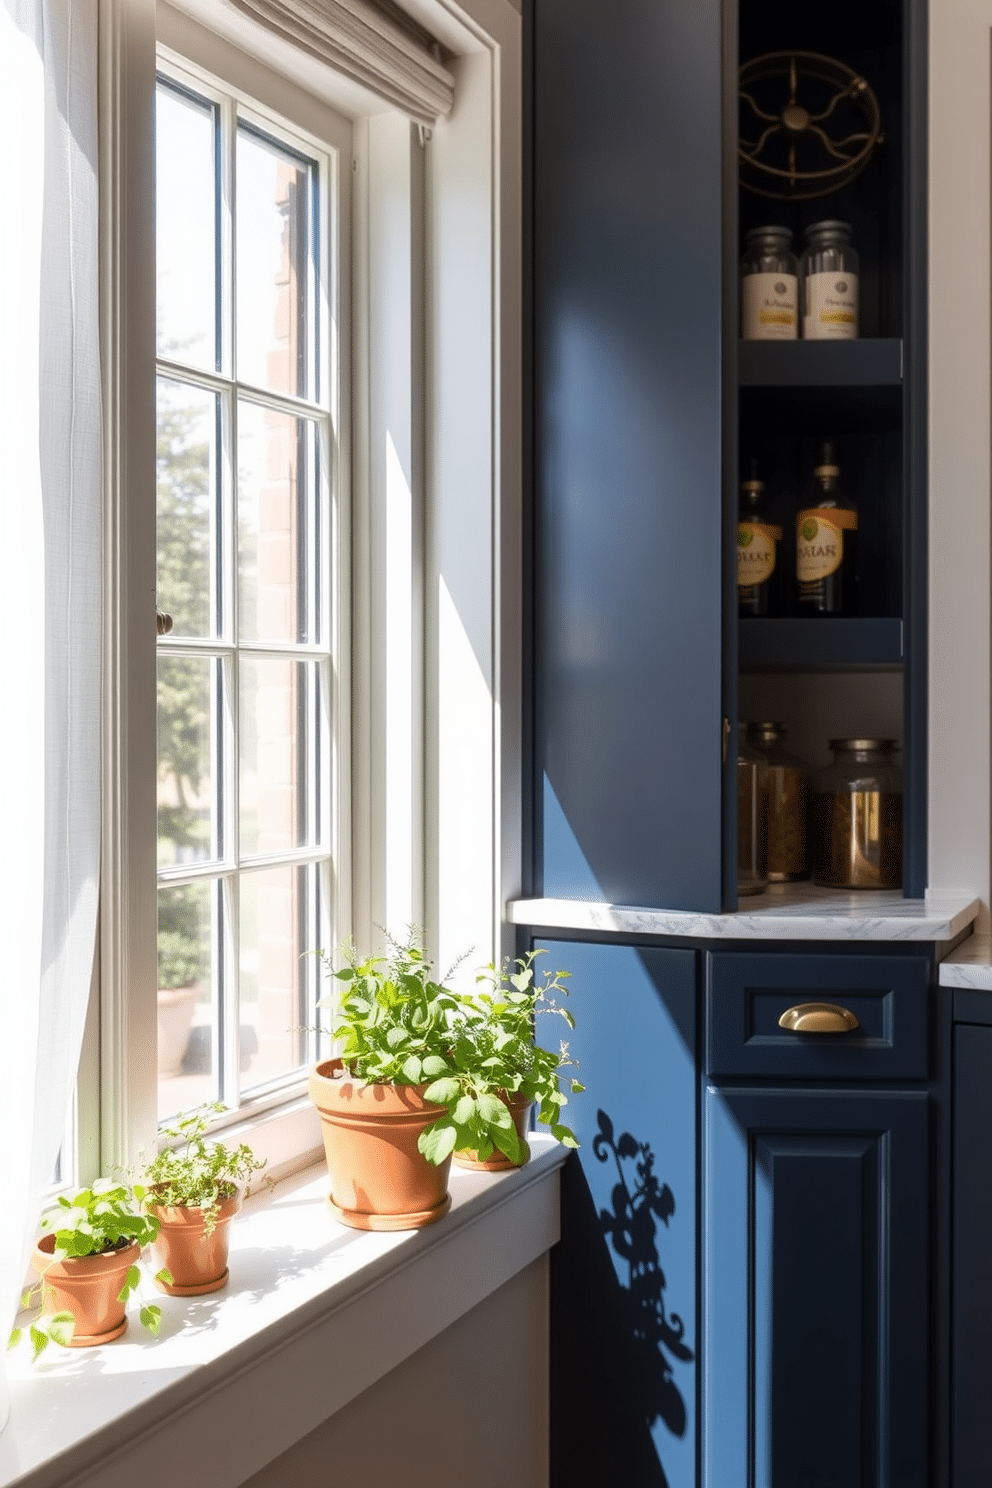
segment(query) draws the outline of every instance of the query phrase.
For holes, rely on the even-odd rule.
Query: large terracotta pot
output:
[[[516,1094],[511,1097],[501,1096],[510,1111],[518,1137],[525,1145],[525,1155],[520,1163],[515,1163],[496,1147],[488,1159],[480,1160],[474,1151],[467,1149],[457,1150],[454,1154],[454,1162],[461,1167],[489,1172],[505,1171],[524,1164],[529,1160],[530,1152],[526,1142],[531,1108],[533,1103],[524,1095]]]
[[[181,1071],[187,1048],[198,996],[201,990],[198,984],[183,988],[159,989],[157,993],[158,1073],[167,1076],[177,1076]]]
[[[320,1114],[326,1158],[331,1182],[329,1204],[336,1218],[351,1227],[368,1230],[418,1229],[443,1217],[451,1205],[447,1188],[450,1158],[435,1167],[416,1148],[419,1136],[443,1109],[422,1099],[425,1086],[397,1086],[370,1084],[351,1078],[338,1058],[319,1063],[310,1075],[309,1093]]]
[[[55,1234],[47,1234],[39,1238],[32,1257],[32,1264],[42,1283],[42,1311],[49,1314],[65,1311],[71,1312],[75,1320],[75,1328],[69,1346],[77,1348],[94,1346],[109,1342],[121,1336],[127,1328],[125,1306],[117,1299],[130,1267],[139,1263],[140,1248],[136,1241],[122,1248],[87,1257],[71,1257],[54,1262]]]
[[[221,1201],[213,1230],[206,1234],[205,1212],[202,1208],[148,1203],[148,1212],[159,1220],[161,1228],[153,1244],[157,1270],[165,1267],[171,1274],[173,1282],[157,1281],[157,1285],[167,1294],[177,1296],[197,1296],[221,1289],[228,1281],[229,1225],[241,1206],[241,1196],[237,1194]]]

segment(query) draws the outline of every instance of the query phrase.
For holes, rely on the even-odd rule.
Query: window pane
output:
[[[160,83],[156,95],[156,199],[157,323],[158,355],[196,367],[214,369],[217,364],[217,205],[215,139],[217,107]]]
[[[305,910],[308,869],[288,866],[243,874],[240,891],[240,966],[242,1091],[300,1068],[306,1062],[306,1036],[300,1030],[314,1019],[307,1009],[306,982],[312,975],[311,958],[302,955],[310,947],[300,942],[306,934]]]
[[[311,185],[313,166],[243,124],[238,128],[236,161],[237,189],[235,256],[236,268],[236,360],[238,380],[271,390],[303,397],[315,394],[311,371],[315,329],[313,299],[309,284],[312,234]]]
[[[213,1069],[213,1013],[217,975],[216,947],[219,942],[216,922],[217,884],[210,880],[160,889],[158,897],[158,1110],[160,1120],[218,1097]]]
[[[216,704],[219,685],[219,663],[215,658],[174,656],[160,652],[158,659],[158,858],[159,868],[218,858],[220,851],[214,755]]]
[[[173,636],[206,637],[217,634],[216,561],[218,486],[217,435],[219,405],[216,395],[190,385],[160,377],[157,386],[157,604],[173,617]]]
[[[274,658],[241,658],[240,667],[240,844],[242,855],[272,854],[307,845],[311,836],[307,816],[307,726],[315,711],[317,676],[315,665]]]
[[[316,502],[316,429],[311,421],[290,416],[241,401],[238,413],[239,627],[241,641],[315,642],[315,604],[309,592],[307,554],[313,552]]]

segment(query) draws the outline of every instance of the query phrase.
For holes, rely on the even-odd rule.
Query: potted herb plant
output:
[[[412,934],[405,945],[391,940],[389,955],[361,957],[349,942],[340,949],[345,964],[331,974],[340,984],[330,1031],[341,1043],[340,1057],[319,1062],[311,1074],[309,1090],[320,1116],[331,1185],[329,1203],[337,1219],[355,1228],[381,1230],[420,1228],[441,1218],[451,1205],[447,1187],[451,1151],[424,1150],[424,1134],[445,1110],[426,1095],[429,1086],[448,1071],[455,1026],[461,1015],[461,998],[433,974],[432,963]]]
[[[152,1244],[163,1268],[155,1280],[170,1295],[195,1296],[221,1289],[228,1280],[229,1224],[241,1206],[242,1196],[253,1175],[264,1167],[246,1143],[233,1148],[207,1137],[210,1114],[225,1109],[215,1103],[178,1117],[161,1132],[167,1146],[141,1165],[141,1180],[133,1191],[155,1222],[157,1234]]]
[[[574,1137],[558,1120],[565,1098],[552,1074],[567,1057],[533,1049],[531,1017],[535,998],[530,956],[515,975],[530,972],[525,989],[487,997],[462,995],[434,976],[432,963],[413,935],[404,945],[392,940],[388,956],[361,958],[350,944],[341,949],[345,964],[331,974],[341,984],[330,1031],[341,1043],[341,1056],[318,1063],[311,1076],[310,1094],[320,1114],[331,1185],[329,1200],[335,1217],[357,1229],[415,1229],[440,1219],[451,1205],[447,1187],[451,1156],[458,1149],[474,1149],[485,1162],[497,1150],[512,1163],[523,1161],[527,1148],[514,1123],[508,1099],[522,1090],[529,1101],[540,1100],[543,1119],[552,1119],[555,1132],[574,1144]],[[559,976],[541,994],[563,989]],[[507,1021],[503,1031],[497,1027],[498,1015]]]
[[[28,1329],[36,1360],[51,1340],[67,1347],[87,1347],[109,1342],[121,1336],[127,1327],[126,1303],[140,1282],[139,1260],[142,1247],[153,1240],[159,1227],[155,1217],[142,1211],[128,1185],[116,1180],[104,1179],[70,1196],[60,1196],[56,1206],[41,1219],[42,1234],[31,1259],[40,1280],[22,1296],[22,1307],[35,1310]],[[158,1331],[162,1309],[152,1303],[140,1308],[140,1321],[153,1334]],[[11,1347],[19,1341],[23,1330],[15,1327],[10,1338]]]
[[[572,1064],[566,1041],[555,1052],[535,1042],[535,1025],[538,1015],[559,1015],[571,1029],[575,1019],[558,999],[567,995],[567,971],[546,971],[539,981],[535,976],[534,961],[546,952],[537,949],[498,969],[491,965],[478,975],[477,984],[487,983],[492,991],[477,991],[455,1049],[455,1060],[483,1075],[488,1091],[497,1095],[510,1110],[512,1129],[479,1119],[479,1103],[470,1106],[467,1100],[434,1126],[441,1133],[449,1122],[455,1127],[454,1161],[462,1166],[497,1171],[521,1165],[529,1155],[526,1138],[531,1108],[536,1104],[539,1118],[565,1146],[578,1147],[573,1131],[561,1121],[562,1109],[569,1101],[564,1086],[573,1094],[585,1088],[578,1079],[564,1076],[563,1070]],[[463,1040],[469,1047],[462,1053]]]

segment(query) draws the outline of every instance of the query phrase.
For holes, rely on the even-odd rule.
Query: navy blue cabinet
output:
[[[705,1097],[704,1194],[704,1305],[703,1488],[927,1488],[928,1463],[929,1287],[927,1095],[917,1091],[730,1089],[708,1086]]]
[[[925,1488],[930,1481],[929,1408],[933,1358],[931,1204],[931,961],[920,954],[795,952],[780,948],[707,954],[702,1223],[704,1236],[704,1301],[703,1488]],[[797,1033],[789,1018],[813,1003],[853,1015],[857,1024],[845,1032]]]
[[[723,717],[734,712],[734,668],[724,671],[725,565],[733,548],[724,502],[723,209],[723,0],[537,0],[531,7],[533,250],[531,265],[534,357],[533,443],[535,511],[535,880],[543,895],[718,911],[736,899],[723,874]]]
[[[787,723],[792,747],[815,763],[827,764],[829,736],[881,731],[904,740],[904,889],[919,896],[926,886],[926,415],[925,0],[844,0],[824,10],[769,0],[528,0],[524,7],[527,73],[529,383],[526,411],[532,520],[530,608],[533,859],[528,894],[711,912],[736,908],[736,720],[773,716]],[[869,80],[879,99],[886,139],[863,174],[826,199],[776,199],[737,190],[738,63],[787,47],[835,57]],[[861,260],[861,341],[739,342],[737,263],[748,228],[770,222],[789,227],[798,253],[810,224],[826,217],[850,221]],[[858,504],[859,613],[849,618],[797,619],[794,533],[823,438],[836,438],[845,483]],[[785,616],[737,623],[736,554],[738,483],[757,460],[775,526],[780,524]],[[844,702],[811,701],[810,673],[885,670],[885,706],[864,724]]]
[[[934,1266],[945,1242],[935,1212],[945,1122],[930,958],[917,952],[774,948],[709,950],[705,943],[643,946],[549,939],[535,943],[571,975],[569,1004],[578,1024],[568,1042],[587,1090],[572,1097],[566,1114],[582,1145],[562,1175],[562,1239],[552,1256],[552,1487],[713,1488],[923,1488],[940,1481],[933,1396],[943,1323]],[[958,1049],[964,1102],[977,1125],[958,1157],[972,1180],[992,1129],[989,1027],[983,1044]],[[981,1211],[977,1245],[958,1238],[961,1272],[979,1297],[977,1333],[990,1315],[992,1288],[979,1273],[992,1228],[987,1182],[973,1194],[966,1179],[955,1212]],[[859,1027],[844,1035],[789,1033],[778,1021],[787,1007],[805,1001],[832,1000],[858,1013]],[[983,1392],[969,1375],[955,1390],[959,1441],[975,1463],[988,1436]],[[979,1340],[961,1297],[957,1326],[975,1358]],[[562,1031],[560,1019],[539,1019],[538,1038],[555,1047]],[[949,1480],[958,1488],[988,1482],[986,1455],[978,1477]]]
[[[547,961],[572,972],[569,1003],[578,1025],[568,1041],[587,1091],[572,1097],[565,1114],[582,1145],[562,1174],[562,1239],[552,1253],[552,1485],[565,1488],[696,1488],[698,1419],[697,1018],[698,952],[691,949],[637,948],[574,942],[539,942],[549,950]],[[565,1031],[559,1018],[539,1019],[538,1036],[554,1048]]]
[[[969,1021],[957,1024],[954,1034],[953,1268],[951,1394],[951,1482],[954,1488],[987,1488],[992,1476],[992,1403],[990,1399],[989,1353],[992,1336],[992,1025],[988,993],[957,996]]]

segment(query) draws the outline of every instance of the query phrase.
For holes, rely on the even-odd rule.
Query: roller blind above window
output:
[[[425,127],[432,127],[439,117],[447,116],[453,107],[454,78],[442,60],[441,46],[413,20],[407,22],[395,6],[375,4],[373,0],[225,0],[231,7],[272,34],[381,97],[384,102]]]

